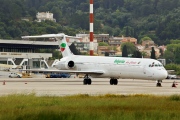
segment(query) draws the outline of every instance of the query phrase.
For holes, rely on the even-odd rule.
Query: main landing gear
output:
[[[91,85],[92,81],[91,80],[88,76],[89,75],[85,75],[83,83],[85,85],[89,84],[87,85]]]
[[[162,80],[157,80],[156,88],[157,87],[162,87],[161,82],[162,84]]]
[[[92,82],[88,75],[89,74],[85,75],[83,83],[85,85],[91,85]],[[111,78],[110,81],[110,85],[117,85],[118,84],[118,80],[114,78]]]
[[[110,79],[110,85],[117,85],[118,84],[118,80],[116,79]]]

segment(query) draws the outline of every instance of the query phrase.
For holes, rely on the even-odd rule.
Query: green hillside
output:
[[[107,33],[113,36],[121,36],[121,35],[134,37],[140,40],[143,36],[148,36],[154,40],[158,44],[167,44],[172,39],[180,39],[180,0],[98,0],[94,2],[94,33]],[[63,32],[69,35],[75,35],[76,33],[83,32],[89,33],[89,0],[26,0],[0,0],[0,38],[7,39],[20,39],[20,37],[24,35],[28,35],[52,33],[56,33]],[[54,17],[57,21],[56,23],[49,21],[39,23],[34,21],[36,17],[37,12],[45,12],[49,11],[53,13]],[[31,21],[26,21],[20,20],[23,18],[27,18]]]

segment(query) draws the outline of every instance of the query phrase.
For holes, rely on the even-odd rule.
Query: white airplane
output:
[[[54,72],[76,73],[78,74],[81,73],[85,74],[84,80],[83,83],[84,85],[91,84],[91,78],[88,76],[99,78],[110,78],[110,85],[117,85],[118,83],[118,79],[122,78],[129,79],[135,79],[152,80],[156,80],[158,81],[156,86],[161,86],[161,81],[167,77],[167,71],[159,61],[153,59],[135,58],[115,57],[94,56],[89,56],[75,55],[74,56],[70,50],[66,40],[66,35],[62,33],[60,34],[50,34],[34,36],[24,36],[21,38],[53,38],[57,39],[59,44],[60,50],[63,56],[63,58],[55,64],[56,70],[46,69],[44,70],[34,69],[32,69],[28,71],[33,71]]]

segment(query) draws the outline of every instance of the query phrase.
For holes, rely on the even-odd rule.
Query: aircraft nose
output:
[[[163,78],[166,79],[168,75],[167,71],[165,70],[161,73]]]
[[[157,74],[158,78],[156,79],[160,80],[163,80],[167,78],[168,74],[166,70],[163,70],[161,71]]]

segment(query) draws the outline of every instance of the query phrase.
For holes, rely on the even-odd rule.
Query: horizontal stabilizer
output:
[[[64,37],[66,35],[63,33],[59,33],[61,34],[48,34],[42,35],[28,36],[22,36],[23,39],[32,38],[53,38],[60,37]]]

